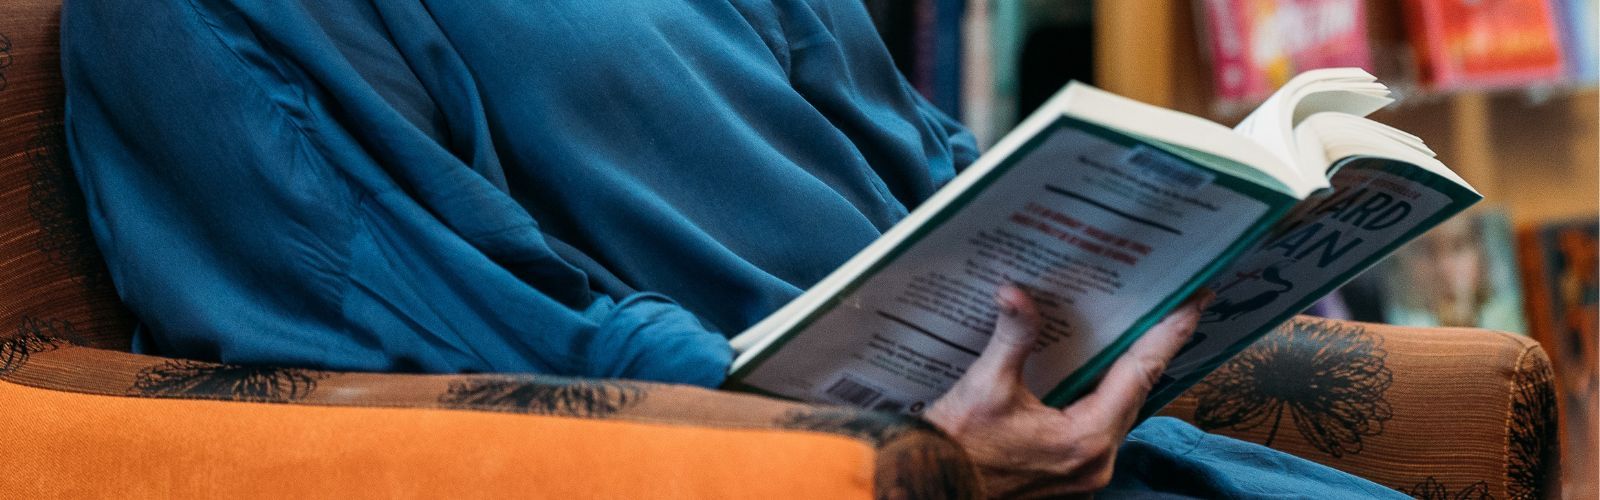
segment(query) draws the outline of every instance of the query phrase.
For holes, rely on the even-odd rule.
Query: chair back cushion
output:
[[[60,0],[5,0],[0,3],[0,340],[31,333],[58,338],[82,345],[112,349],[128,349],[133,321],[117,296],[88,227],[84,199],[66,157],[62,126],[63,88],[59,60]]]

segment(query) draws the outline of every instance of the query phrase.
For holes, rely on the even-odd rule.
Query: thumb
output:
[[[982,353],[969,369],[969,374],[989,384],[1021,384],[1022,370],[1026,360],[1035,346],[1042,320],[1036,305],[1026,293],[1013,285],[1005,285],[998,290],[995,298],[999,311],[994,330]]]
[[[1124,355],[1115,361],[1094,390],[1079,400],[1073,407],[1086,406],[1098,411],[1111,422],[1117,422],[1121,430],[1131,429],[1139,410],[1171,360],[1191,337],[1202,312],[1215,295],[1210,290],[1202,290],[1166,317],[1135,342]]]

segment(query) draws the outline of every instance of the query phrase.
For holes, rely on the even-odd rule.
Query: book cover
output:
[[[1202,0],[1199,20],[1208,39],[1204,48],[1210,55],[1213,65],[1213,77],[1217,100],[1227,103],[1251,102],[1261,99],[1295,75],[1306,70],[1331,67],[1359,67],[1371,70],[1370,48],[1368,44],[1365,2],[1359,0]]]
[[[1208,285],[1218,296],[1204,313],[1192,339],[1169,364],[1141,414],[1151,415],[1274,327],[1286,321],[1399,249],[1482,199],[1480,195],[1456,179],[1448,179],[1416,166],[1382,158],[1347,157],[1330,178],[1333,190],[1308,200],[1275,226],[1271,234]]]
[[[1555,372],[1560,411],[1559,417],[1561,461],[1566,464],[1596,464],[1600,457],[1595,445],[1597,419],[1600,414],[1600,375],[1597,371],[1597,344],[1600,340],[1600,220],[1589,219],[1551,223],[1523,229],[1517,236],[1528,299],[1527,309],[1532,336],[1546,348]],[[1562,490],[1575,499],[1598,491],[1593,475],[1565,474]]]
[[[1553,82],[1562,78],[1564,69],[1558,28],[1548,0],[1409,0],[1406,6],[1410,35],[1415,46],[1424,79],[1435,88],[1446,89],[1470,87],[1501,87]]]
[[[918,413],[956,382],[986,344],[996,313],[991,294],[1008,282],[1034,296],[1042,317],[1034,361],[1023,368],[1022,382],[1047,405],[1062,406],[1082,395],[1126,348],[1200,286],[1214,282],[1219,297],[1202,318],[1202,328],[1169,368],[1146,404],[1149,414],[1246,345],[1418,235],[1482,198],[1415,138],[1362,117],[1392,101],[1386,88],[1362,69],[1338,67],[1297,76],[1237,129],[1112,94],[1081,83],[1069,84],[980,159],[868,246],[797,298],[730,340],[738,353],[725,387],[780,397],[845,404],[885,411]],[[1351,150],[1336,158],[1304,158],[1277,153],[1290,117],[1309,114],[1299,125],[1311,138],[1330,137]],[[1309,167],[1333,173],[1330,177],[1300,175]]]
[[[993,286],[1010,281],[1034,294],[1044,318],[1038,350],[1052,362],[1030,364],[1024,382],[1048,404],[1060,406],[1080,395],[1136,338],[1258,238],[1295,200],[1293,196],[1231,172],[1249,168],[1225,157],[1192,155],[1179,146],[1136,136],[1070,116],[1046,116],[1031,117],[1012,152],[989,157],[994,165],[976,165],[881,240],[856,257],[882,255],[856,272],[841,274],[839,290],[817,295],[820,307],[786,318],[791,334],[774,337],[770,347],[743,353],[728,381],[730,388],[783,397],[820,400],[885,411],[918,413],[947,389],[977,356],[994,321]],[[1134,203],[1172,203],[1158,213],[1132,213]],[[1092,322],[1080,313],[1087,310],[1101,311]],[[812,290],[826,289],[831,276]]]
[[[1435,229],[1403,247],[1379,266],[1373,274],[1381,279],[1382,321],[1392,324],[1425,327],[1475,327],[1527,334],[1521,282],[1514,251],[1509,219],[1503,210],[1489,208],[1444,222]]]

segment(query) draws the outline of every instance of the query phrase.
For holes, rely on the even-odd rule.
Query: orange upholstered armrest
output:
[[[1479,498],[1483,492],[1495,498],[1538,498],[1550,496],[1555,467],[1555,404],[1549,359],[1537,343],[1521,335],[1472,329],[1417,328],[1300,318],[1273,332],[1230,361],[1162,412],[1190,421],[1202,429],[1260,443],[1361,476],[1384,485],[1424,498]]]
[[[520,376],[434,376],[354,374],[278,368],[249,368],[149,357],[78,347],[58,339],[29,335],[0,342],[0,426],[9,430],[0,452],[0,490],[21,496],[374,497],[531,496],[549,498],[834,498],[971,496],[978,493],[974,470],[958,446],[921,421],[839,408],[816,407],[681,386]]]

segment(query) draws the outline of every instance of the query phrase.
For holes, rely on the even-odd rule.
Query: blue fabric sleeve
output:
[[[63,27],[69,150],[88,201],[91,224],[123,299],[144,322],[140,344],[165,355],[245,363],[293,364],[347,370],[451,372],[528,372],[645,379],[713,386],[720,383],[732,356],[724,340],[671,300],[651,292],[611,296],[595,292],[587,275],[552,249],[540,225],[509,195],[475,91],[449,76],[466,73],[440,36],[393,41],[380,36],[387,29],[428,30],[422,4],[402,1],[388,8],[418,10],[412,18],[347,1],[307,10],[299,2],[234,2],[170,0],[135,2],[79,0],[66,4]]]

